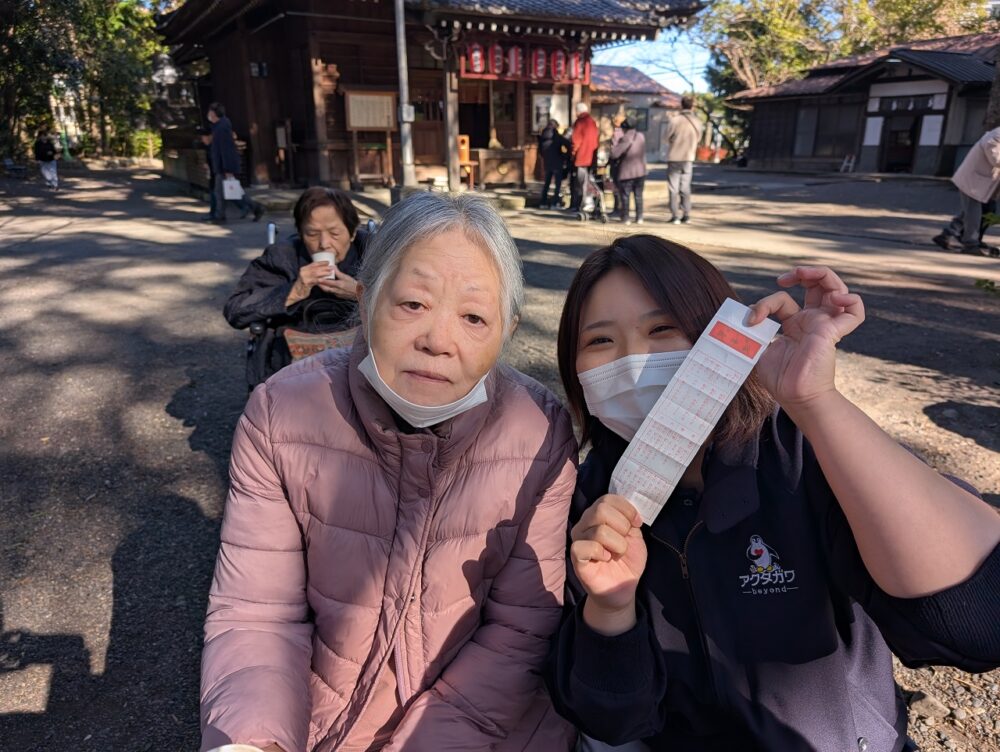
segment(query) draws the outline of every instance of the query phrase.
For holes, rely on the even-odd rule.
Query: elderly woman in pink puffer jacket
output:
[[[564,576],[566,517],[575,479],[576,444],[567,414],[551,392],[497,360],[516,325],[523,295],[519,254],[501,218],[478,197],[421,193],[391,208],[370,244],[360,273],[362,336],[351,350],[328,351],[284,369],[255,390],[236,431],[231,460],[231,481],[205,630],[201,701],[203,750],[233,741],[286,752],[345,750],[533,750],[555,752],[571,748],[573,731],[553,713],[538,675],[551,636],[559,625]]]

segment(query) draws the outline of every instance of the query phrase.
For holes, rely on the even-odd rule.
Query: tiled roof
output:
[[[666,25],[666,20],[675,17],[680,20],[694,14],[703,4],[694,0],[661,0],[657,2],[642,0],[405,0],[407,8],[436,9],[490,16],[594,21],[616,25],[655,26]]]
[[[536,21],[554,25],[561,23],[600,28],[603,37],[604,30],[613,34],[653,35],[659,29],[682,23],[701,9],[706,0],[403,0],[411,12],[431,11],[443,15],[449,14],[513,20]],[[169,44],[200,42],[234,20],[261,5],[262,0],[186,0],[177,9],[157,17],[158,28]]]
[[[813,69],[820,70],[835,68],[853,68],[869,64],[897,49],[906,49],[916,51],[934,51],[972,54],[987,60],[995,60],[1000,49],[1000,33],[986,33],[915,41],[839,59]]]
[[[744,90],[733,95],[729,100],[738,102],[766,98],[809,96],[823,93],[846,77],[846,73],[835,75],[821,75],[787,81],[779,84]]]
[[[592,65],[591,74],[591,90],[601,92],[616,92],[641,93],[674,96],[678,96],[638,69],[630,66]]]
[[[967,53],[908,50],[894,50],[893,55],[901,60],[914,64],[955,83],[964,84],[988,84],[992,82],[996,66],[989,63],[979,56]]]
[[[1000,32],[916,41],[906,44],[840,59],[811,69],[805,78],[739,92],[729,99],[734,102],[749,102],[756,99],[818,95],[830,90],[847,79],[855,80],[863,68],[882,61],[892,55],[958,83],[987,83],[992,81],[993,63],[1000,54]]]

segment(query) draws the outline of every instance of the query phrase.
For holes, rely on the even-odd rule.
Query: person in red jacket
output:
[[[570,210],[579,210],[583,196],[589,183],[589,171],[594,161],[599,139],[597,124],[589,112],[589,106],[584,102],[579,102],[576,106],[577,117],[574,123],[572,131],[573,163],[575,170],[575,175]]]

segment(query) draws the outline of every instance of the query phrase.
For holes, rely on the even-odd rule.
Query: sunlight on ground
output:
[[[0,714],[13,713],[44,713],[47,707],[50,688],[54,671],[54,664],[31,664],[14,672],[10,671],[0,672]],[[9,647],[11,653],[17,649],[17,644]]]

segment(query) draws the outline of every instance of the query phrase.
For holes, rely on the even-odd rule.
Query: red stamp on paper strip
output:
[[[710,332],[710,336],[740,353],[750,359],[754,358],[763,345],[724,323],[720,321],[716,323]]]

